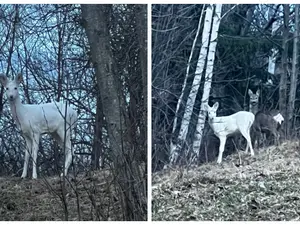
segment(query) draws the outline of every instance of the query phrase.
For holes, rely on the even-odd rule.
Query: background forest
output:
[[[147,212],[147,126],[146,122],[147,110],[147,5],[47,5],[0,5],[0,62],[1,72],[11,78],[22,72],[24,80],[20,92],[22,103],[37,104],[53,101],[66,101],[78,112],[79,118],[76,129],[72,137],[72,144],[75,150],[75,156],[70,170],[73,178],[62,183],[55,178],[61,172],[63,164],[63,152],[59,150],[58,145],[49,136],[44,136],[39,145],[38,170],[40,179],[36,181],[23,181],[12,179],[13,175],[20,178],[24,159],[25,143],[12,118],[3,86],[0,90],[0,174],[2,188],[0,192],[0,219],[6,220],[146,220]],[[46,204],[47,199],[52,202],[51,205]],[[33,211],[29,207],[36,207]]]

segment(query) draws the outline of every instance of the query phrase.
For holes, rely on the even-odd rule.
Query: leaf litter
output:
[[[256,151],[256,155],[252,157],[248,154],[241,152],[231,155],[224,159],[221,165],[216,164],[216,162],[209,163],[196,167],[179,167],[166,169],[152,175],[152,220],[157,221],[183,220],[242,221],[275,220],[279,221],[294,220],[300,220],[300,159],[299,142],[286,141],[279,146],[272,146]]]

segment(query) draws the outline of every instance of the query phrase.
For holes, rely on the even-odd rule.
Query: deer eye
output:
[[[17,87],[16,87],[13,89],[17,90]]]
[[[7,86],[6,90],[10,90],[9,89]]]

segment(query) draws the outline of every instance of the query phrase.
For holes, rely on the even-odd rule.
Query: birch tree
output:
[[[184,78],[184,83],[182,87],[182,91],[178,100],[176,108],[175,118],[173,124],[172,135],[174,135],[177,125],[177,120],[179,109],[182,104],[183,96],[185,91],[187,87],[186,85],[190,70],[191,63],[197,40],[199,35],[203,17],[204,13],[205,5],[204,5],[200,16],[197,30],[193,43],[187,66],[185,80]],[[172,141],[171,142],[170,149],[172,149],[176,148],[176,147]]]
[[[207,7],[206,11],[205,22],[202,35],[202,45],[196,70],[195,75],[192,86],[187,102],[179,133],[177,144],[172,146],[171,151],[170,159],[171,163],[176,163],[178,159],[179,153],[186,138],[195,101],[200,85],[202,74],[204,70],[205,63],[207,60],[207,65],[205,78],[209,78],[210,82],[205,79],[204,90],[208,90],[207,97],[205,97],[207,103],[210,88],[214,60],[215,56],[216,42],[220,20],[221,11],[222,5],[218,3],[215,7],[215,13],[213,16],[213,6],[211,5]],[[197,154],[197,149],[195,152],[195,148],[193,148],[193,155]],[[209,47],[208,57],[207,55],[208,47]],[[185,156],[189,154],[187,150]]]
[[[288,117],[289,125],[288,129],[289,135],[290,136],[293,125],[293,117],[295,102],[296,92],[297,86],[297,82],[298,66],[297,68],[298,60],[298,49],[299,29],[299,6],[297,3],[295,6],[295,27],[293,45],[293,52],[292,69],[291,82],[289,99],[288,110]]]
[[[205,62],[207,56],[207,52],[209,41],[209,37],[211,28],[213,11],[213,5],[209,5],[206,10],[204,26],[202,34],[202,46],[201,48],[194,79],[192,85],[192,87],[187,100],[186,106],[181,124],[179,133],[178,138],[175,145],[171,145],[170,154],[170,163],[173,164],[177,162],[180,152],[182,145],[186,138],[191,117],[195,101],[200,85],[202,74],[204,68]],[[180,104],[180,102],[177,103]]]
[[[205,123],[206,116],[206,112],[204,110],[204,105],[208,103],[209,96],[211,88],[212,79],[213,71],[213,67],[215,58],[215,54],[217,43],[218,32],[220,23],[222,5],[218,4],[216,7],[215,13],[213,19],[213,27],[212,27],[210,43],[209,48],[207,60],[207,65],[206,69],[205,78],[204,89],[201,101],[201,108],[198,119],[193,145],[193,152],[194,156],[197,156],[196,159],[199,157],[200,147],[201,142],[203,134],[203,130]]]
[[[273,48],[272,47],[271,53],[272,51],[271,56],[269,56],[268,68],[268,72],[272,74],[276,73],[275,72],[276,54],[277,56],[278,50],[279,49]],[[280,22],[277,20],[275,20],[272,24],[272,35],[273,37],[280,26]],[[277,10],[276,10],[273,16],[274,18],[276,15]],[[270,8],[271,9],[270,7],[268,12],[270,12]]]
[[[288,25],[289,19],[289,5],[285,3],[284,8],[284,15],[283,34],[282,49],[283,49],[281,58],[282,68],[282,73],[280,78],[279,97],[279,106],[280,110],[282,113],[284,118],[287,118],[287,86],[288,58],[288,47],[289,27],[289,23]],[[286,135],[286,131],[288,120],[285,121],[287,122],[283,124],[284,126],[285,135]]]

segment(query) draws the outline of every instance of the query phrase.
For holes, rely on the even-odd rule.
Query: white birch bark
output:
[[[184,115],[182,120],[180,129],[176,145],[171,146],[170,153],[170,163],[172,164],[176,163],[179,156],[179,150],[180,152],[182,142],[186,139],[186,137],[190,121],[194,105],[196,97],[200,84],[203,70],[205,62],[207,55],[207,50],[209,42],[210,30],[211,30],[213,6],[209,5],[206,10],[204,26],[202,34],[202,44],[199,57],[197,64],[195,75],[192,86],[186,105]]]
[[[295,101],[297,86],[297,78],[298,70],[297,66],[298,60],[298,49],[299,29],[299,6],[297,3],[295,6],[295,27],[293,45],[293,52],[292,69],[291,82],[289,99],[288,110],[289,130],[291,133],[293,114],[293,112]]]
[[[269,73],[274,74],[275,72],[276,54],[277,56],[278,50],[279,49],[273,48],[272,48],[271,52],[272,52],[270,57],[269,55],[268,71]],[[277,31],[280,26],[280,24],[279,20],[277,20],[273,22],[272,27],[272,36],[274,36],[276,31]]]
[[[182,90],[177,103],[175,115],[172,132],[172,134],[173,136],[177,126],[177,118],[179,109],[182,103],[182,99],[186,88],[186,85],[187,79],[189,75],[190,66],[192,58],[195,48],[197,40],[199,35],[202,22],[204,13],[205,5],[203,5],[203,6],[199,20],[197,31],[194,39],[191,51],[188,62],[187,67],[186,74],[182,88]],[[172,149],[170,150],[177,148],[176,147],[171,139],[170,149]]]
[[[204,88],[202,97],[201,102],[201,107],[200,112],[198,118],[196,130],[193,143],[192,152],[193,150],[193,155],[196,156],[196,160],[199,156],[200,148],[200,146],[202,139],[203,134],[203,130],[205,123],[206,114],[204,110],[204,104],[208,103],[209,96],[211,88],[212,79],[213,71],[213,67],[215,58],[215,54],[217,43],[218,32],[220,23],[221,15],[222,4],[217,4],[216,7],[215,13],[213,19],[213,25],[211,33],[211,38],[209,48],[207,65],[206,70]]]

